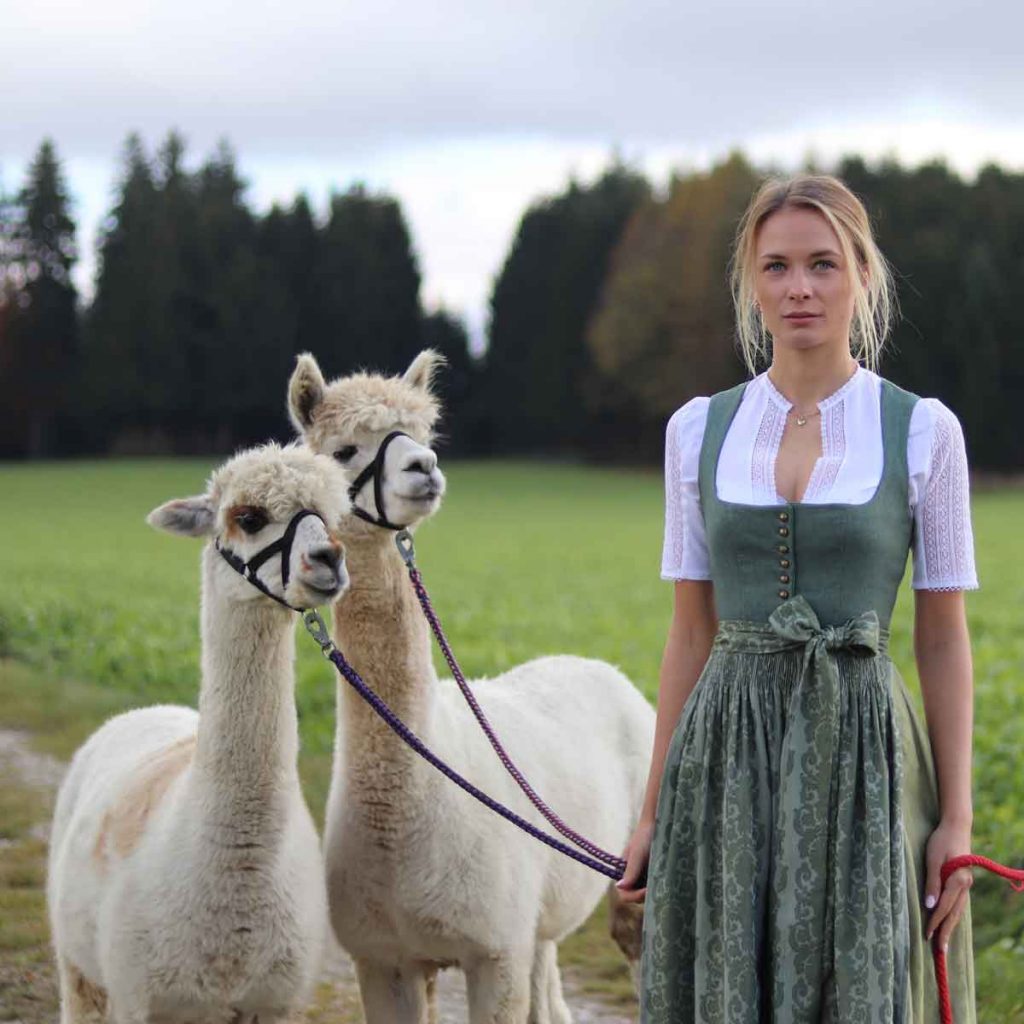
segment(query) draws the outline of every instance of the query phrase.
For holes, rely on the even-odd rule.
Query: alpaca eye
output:
[[[347,445],[337,450],[333,453],[333,457],[340,463],[346,463],[357,453],[357,447],[353,445]]]
[[[248,534],[252,535],[257,533],[267,525],[268,519],[266,513],[258,509],[248,509],[239,513],[236,517],[236,521],[241,528]]]

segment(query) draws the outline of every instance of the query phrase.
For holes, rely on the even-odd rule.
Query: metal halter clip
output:
[[[415,552],[413,540],[411,533],[406,529],[402,529],[396,534],[395,539],[396,545],[404,561],[409,568],[413,568],[415,560]]]
[[[335,647],[324,621],[316,609],[308,609],[303,614],[302,619],[307,630],[320,647],[324,656],[328,657]]]

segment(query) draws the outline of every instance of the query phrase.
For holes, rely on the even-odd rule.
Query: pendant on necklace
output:
[[[807,417],[800,418],[802,417],[796,416],[796,423],[799,427],[805,425],[807,421]]]

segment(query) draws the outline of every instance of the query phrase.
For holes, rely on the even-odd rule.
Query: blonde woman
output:
[[[962,591],[976,587],[964,441],[957,418],[936,399],[919,399],[874,373],[892,308],[890,278],[861,202],[834,177],[805,175],[766,183],[755,196],[738,232],[732,277],[739,331],[749,369],[770,360],[767,370],[735,389],[685,404],[668,422],[666,453],[667,514],[662,576],[675,582],[675,607],[662,665],[656,739],[643,818],[631,842],[621,890],[628,899],[645,899],[642,1020],[646,1024],[935,1023],[940,1019],[928,940],[947,945],[956,1024],[975,1021],[967,869],[940,885],[941,863],[971,849],[972,670]],[[913,554],[914,642],[928,725],[926,733],[887,652],[887,629],[909,550]]]

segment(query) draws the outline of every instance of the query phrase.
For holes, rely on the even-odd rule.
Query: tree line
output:
[[[661,190],[617,160],[593,183],[570,182],[561,194],[536,200],[525,212],[492,287],[486,352],[472,358],[464,325],[448,311],[424,311],[420,299],[420,273],[399,201],[356,185],[331,197],[325,214],[317,217],[303,194],[260,215],[248,206],[234,154],[224,143],[193,172],[185,168],[185,142],[173,132],[153,154],[133,135],[125,143],[113,205],[100,230],[93,298],[80,302],[70,275],[77,256],[69,193],[53,142],[43,142],[18,193],[0,196],[0,457],[122,452],[209,452],[288,433],[282,392],[296,352],[312,350],[330,375],[366,366],[398,373],[427,344],[445,353],[450,365],[441,382],[448,413],[442,428],[448,451],[473,454],[556,454],[647,463],[659,459],[665,420],[684,400],[731,385],[745,376],[734,341],[726,271],[735,224],[764,173],[737,152],[705,172],[677,172]],[[912,168],[848,157],[834,169],[868,204],[882,249],[895,267],[902,314],[881,370],[898,384],[945,401],[963,421],[974,466],[1008,470],[1024,468],[1020,431],[1024,378],[1024,208],[1024,175],[988,165],[968,182],[939,161]]]

